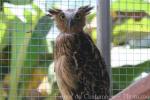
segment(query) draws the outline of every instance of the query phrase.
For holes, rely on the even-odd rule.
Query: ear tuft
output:
[[[62,10],[54,8],[53,9],[49,9],[48,12],[49,12],[48,16],[52,17],[52,16],[56,15],[62,11]]]
[[[78,9],[79,12],[85,13],[85,15],[89,14],[90,12],[90,11],[94,8],[89,5],[85,6],[83,6]]]

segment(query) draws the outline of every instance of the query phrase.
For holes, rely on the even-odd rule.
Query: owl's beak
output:
[[[73,19],[69,19],[67,24],[69,29],[69,31],[71,31],[71,27],[73,24]]]

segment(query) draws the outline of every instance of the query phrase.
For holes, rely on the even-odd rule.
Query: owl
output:
[[[57,37],[55,42],[54,57],[54,64],[56,76],[58,87],[61,93],[63,100],[108,100],[109,98],[109,85],[110,87],[109,77],[104,60],[95,44],[94,43],[91,38],[83,29],[86,23],[86,17],[90,12],[90,10],[94,7],[90,7],[89,5],[87,6],[83,6],[77,9],[70,9],[66,10],[56,9],[50,9],[48,15],[52,17],[55,21],[57,26],[60,31],[60,33]]]

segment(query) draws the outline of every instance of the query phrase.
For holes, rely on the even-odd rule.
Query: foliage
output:
[[[142,39],[142,38],[147,36],[149,34],[147,34],[150,30],[148,29],[150,29],[149,25],[150,21],[149,17],[142,18],[141,20],[134,20],[134,18],[127,18],[127,16],[125,16],[123,17],[127,19],[125,20],[120,19],[120,24],[117,24],[113,25],[113,41],[114,45],[123,44],[127,43],[129,40]],[[142,0],[117,0],[113,2],[112,1],[111,10],[112,12],[116,11],[127,12],[133,12],[133,13],[138,11],[141,12],[149,14],[147,15],[149,16],[150,13],[149,10],[150,3],[148,1]],[[137,17],[139,16],[134,16]],[[119,21],[119,18],[118,19]]]
[[[115,25],[113,29],[113,43],[116,44],[120,44],[126,41],[133,39],[141,39],[147,36],[150,31],[150,25],[149,27],[150,21],[150,19],[149,19],[145,17],[146,18],[141,19],[141,21],[136,21],[133,19],[129,19],[122,24],[120,25]]]
[[[128,86],[130,84],[135,81],[135,79],[141,75],[141,73],[145,72],[149,73],[150,71],[149,64],[150,66],[150,61],[145,61],[145,62],[134,66],[132,65],[126,65],[114,68],[112,68],[112,72],[113,74],[112,79],[113,77],[113,90],[114,88],[113,93],[115,94],[117,93]]]
[[[1,43],[0,49],[0,53],[6,45],[4,45],[8,43],[8,42],[6,38],[8,37],[8,31],[7,33],[8,24],[6,24],[8,20],[6,17],[6,15],[2,12],[0,12],[0,45]]]
[[[13,43],[12,48],[12,53],[11,51],[12,56],[11,54],[12,58],[10,58],[14,60],[11,61],[11,65],[10,80],[10,87],[9,96],[9,100],[16,100],[17,98],[17,94],[18,94],[17,92],[19,84],[19,82],[21,74],[22,69],[23,67],[25,57],[26,59],[26,54],[28,53],[26,53],[29,41],[31,37],[31,34],[23,34],[23,37],[25,37],[24,39],[20,38],[17,38],[22,36],[22,33],[18,34],[19,33],[14,33],[12,36],[12,42],[10,43]],[[22,44],[18,46],[17,44],[20,43]],[[15,83],[14,81],[15,79]]]
[[[114,11],[126,11],[124,12],[129,11],[145,11],[149,13],[149,9],[148,9],[150,5],[148,1],[144,0],[117,0],[113,2],[112,1],[111,9]]]
[[[96,12],[92,13],[87,16],[87,23],[91,23],[96,16]]]
[[[30,4],[34,1],[32,0],[8,0],[8,2],[16,5],[21,5]]]
[[[2,52],[6,46],[11,45],[11,54],[11,58],[6,58],[11,60],[10,61],[10,65],[6,64],[8,65],[7,67],[11,69],[9,75],[10,79],[9,82],[8,87],[10,87],[9,94],[9,100],[21,100],[24,95],[25,97],[24,93],[24,92],[26,92],[21,90],[25,90],[29,83],[25,82],[25,81],[29,81],[30,77],[31,76],[24,76],[27,75],[32,75],[32,68],[39,66],[44,67],[47,69],[46,66],[50,65],[50,61],[46,62],[41,62],[40,60],[44,58],[40,55],[45,55],[45,53],[48,53],[46,41],[46,36],[51,27],[52,23],[52,21],[48,16],[44,16],[43,12],[36,4],[32,3],[29,5],[21,5],[17,6],[13,5],[14,6],[9,7],[9,5],[4,5],[3,11],[1,12],[0,13],[0,28],[1,26],[0,33],[0,52]],[[13,11],[11,10],[15,8],[21,7],[25,9],[20,9],[21,11],[18,17],[17,13],[11,12]],[[29,1],[31,1],[32,0],[16,2],[17,1],[13,0],[11,2],[19,4],[25,4]],[[0,84],[2,90],[3,85],[6,85],[4,84]],[[32,10],[29,8],[31,5]],[[48,57],[44,57],[45,60]],[[24,81],[25,83],[21,83]],[[24,75],[23,77],[21,76]]]
[[[120,32],[119,31],[134,32],[146,32],[144,33],[148,32],[146,33],[150,32],[150,28],[149,23],[150,25],[150,19],[146,18],[142,18],[144,19],[141,19],[141,21],[135,21],[134,19],[130,19],[125,22],[124,23],[120,25],[116,25],[113,30],[113,32],[114,36],[119,34]],[[136,33],[133,33],[135,37],[136,37]],[[142,36],[144,35],[143,33]]]
[[[96,44],[97,36],[97,31],[95,27],[92,31],[92,32],[91,36],[95,44]]]

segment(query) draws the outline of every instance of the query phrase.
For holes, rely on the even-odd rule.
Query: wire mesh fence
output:
[[[54,50],[54,45],[55,39],[59,32],[54,22],[50,17],[46,16],[48,9],[53,7],[57,8],[66,9],[76,9],[81,6],[86,5],[91,5],[95,8],[89,16],[87,16],[87,24],[85,30],[90,33],[90,35],[96,44],[97,37],[96,32],[96,0],[4,0],[0,1],[0,2],[0,100],[55,100],[55,97],[58,96],[58,90],[54,70],[54,62],[53,64],[54,56],[53,52]],[[111,0],[111,4],[110,11],[112,22],[112,40],[111,45],[112,43],[111,54],[112,80],[113,86],[112,91],[112,95],[117,93],[126,87],[133,82],[148,75],[150,68],[150,48],[149,22],[150,2],[145,0]]]
[[[149,20],[150,4],[149,0],[112,0],[111,5],[112,28],[112,42],[113,44],[111,52],[112,54],[111,61],[113,77],[113,94],[117,93],[126,87],[133,82],[137,81],[137,80],[147,76],[150,70],[150,61],[149,63],[150,52],[149,45],[150,47],[149,28]]]
[[[54,72],[53,55],[54,43],[55,39],[59,32],[56,27],[53,21],[50,17],[46,16],[48,9],[53,7],[57,8],[66,9],[76,9],[81,6],[86,5],[91,5],[95,6],[96,1],[86,0],[10,0],[6,1],[2,0],[0,4],[1,9],[0,14],[0,71],[0,99],[3,100],[9,99],[7,100],[54,100],[58,93],[58,89],[56,85],[56,81]],[[95,14],[89,18],[89,24],[93,18],[94,18]]]

